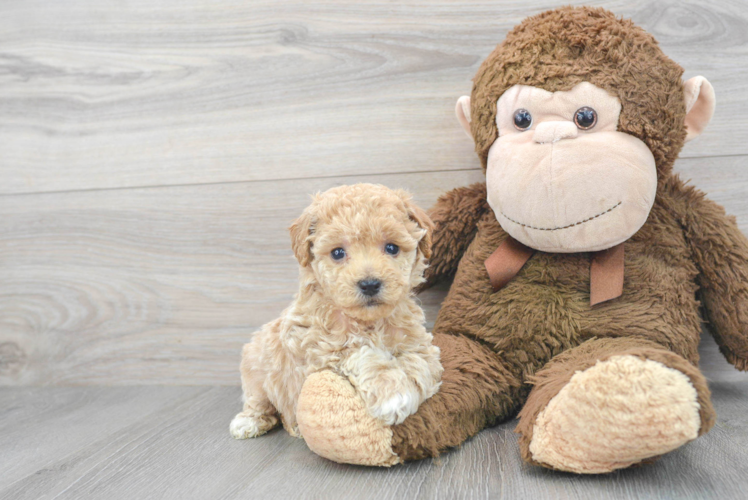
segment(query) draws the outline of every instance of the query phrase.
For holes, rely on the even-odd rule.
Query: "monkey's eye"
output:
[[[597,114],[595,110],[589,107],[582,107],[575,112],[574,118],[574,122],[579,129],[584,130],[592,129],[595,125],[597,120]]]
[[[346,255],[345,249],[341,248],[335,248],[335,249],[331,251],[331,256],[333,260],[339,260],[343,259]]]
[[[532,117],[530,113],[525,109],[517,109],[514,114],[514,126],[519,130],[525,130],[529,128],[532,123]]]
[[[387,243],[384,248],[386,253],[387,253],[394,256],[398,254],[399,252],[399,247],[396,245],[391,243]]]

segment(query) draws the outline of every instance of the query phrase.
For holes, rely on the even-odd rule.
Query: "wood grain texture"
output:
[[[230,439],[227,424],[239,407],[238,352],[253,330],[280,313],[297,289],[296,270],[286,228],[308,202],[308,193],[347,183],[376,182],[412,190],[419,205],[430,206],[441,192],[484,179],[471,145],[452,116],[455,99],[470,92],[470,80],[482,60],[523,17],[560,5],[552,0],[409,1],[131,0],[119,2],[31,0],[0,5],[0,385],[73,385],[90,387],[0,387],[0,498],[176,498],[482,498],[746,498],[748,470],[748,377],[726,364],[709,337],[702,342],[702,367],[709,380],[719,420],[711,432],[651,466],[591,477],[555,473],[521,463],[512,421],[486,431],[444,456],[386,470],[344,466],[325,461],[282,431],[246,443]],[[702,137],[686,146],[675,168],[736,215],[742,230],[748,233],[748,144],[744,139],[748,113],[748,10],[743,0],[713,1],[577,0],[571,3],[604,6],[652,31],[668,55],[686,68],[685,78],[703,73],[714,85],[719,102],[714,120]],[[447,286],[420,296],[432,325]]]
[[[238,385],[237,367],[240,348],[256,328],[278,316],[297,290],[297,265],[291,253],[287,227],[309,202],[308,194],[337,185],[366,181],[410,189],[418,203],[427,208],[446,190],[484,179],[480,170],[463,171],[239,183],[210,185],[0,196],[0,260],[4,272],[0,294],[0,384],[73,385],[97,384],[112,385],[149,384]],[[736,215],[743,231],[748,232],[748,173],[746,157],[679,160],[676,169]],[[432,325],[447,285],[421,295],[428,321]]]
[[[239,407],[239,388],[167,388],[163,387],[81,388],[0,388],[0,498],[21,499],[55,498],[59,499],[104,498],[111,500],[139,498],[189,499],[289,498],[434,499],[622,499],[745,499],[748,456],[748,427],[744,421],[748,406],[748,379],[725,363],[711,338],[701,345],[702,368],[709,379],[718,418],[713,431],[650,465],[605,475],[580,476],[531,467],[521,461],[513,421],[488,429],[442,457],[384,469],[347,466],[326,461],[310,452],[303,442],[279,430],[254,440],[236,441],[229,436],[228,423]]]
[[[333,0],[318,2],[265,1],[139,0],[100,2],[93,0],[3,2],[0,10],[0,193],[46,192],[103,188],[206,183],[466,169],[476,168],[478,161],[452,114],[457,97],[470,92],[470,81],[481,61],[523,17],[560,5],[552,0],[402,2]],[[686,77],[703,74],[714,83],[720,105],[702,141],[686,146],[683,157],[748,154],[743,132],[748,124],[748,10],[742,0],[582,1],[574,2],[606,7],[641,24],[658,38],[666,54],[686,68]]]
[[[0,260],[4,269],[0,290],[0,347],[0,383],[21,384],[239,384],[237,369],[241,344],[251,339],[251,332],[280,314],[297,290],[297,264],[292,255],[287,228],[309,202],[309,194],[340,184],[360,182],[363,178],[351,177],[322,179],[27,195],[0,197]],[[417,202],[428,207],[443,191],[482,179],[479,170],[424,174],[369,176],[365,179],[413,190]],[[432,322],[439,304],[439,292],[430,292],[423,298]]]

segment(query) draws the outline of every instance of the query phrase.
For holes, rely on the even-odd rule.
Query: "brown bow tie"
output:
[[[590,281],[590,302],[591,306],[622,296],[624,272],[624,244],[622,243],[611,248],[601,251],[591,253]],[[535,251],[509,236],[507,237],[485,262],[486,268],[494,291],[501,289],[519,272]]]

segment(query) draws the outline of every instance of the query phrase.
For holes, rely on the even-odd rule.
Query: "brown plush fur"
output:
[[[619,129],[644,141],[653,153],[661,175],[669,173],[685,139],[683,124],[685,113],[681,67],[662,53],[655,38],[629,20],[622,20],[604,9],[565,7],[528,18],[510,32],[505,39],[483,63],[475,77],[471,99],[472,133],[478,154],[485,170],[489,148],[499,136],[495,121],[497,100],[509,87],[519,84],[535,86],[551,92],[569,90],[577,84],[587,81],[616,95],[624,105],[619,120]]]
[[[429,266],[426,270],[424,276],[428,285],[432,284],[438,279],[448,278],[453,276],[461,257],[470,243],[474,239],[477,228],[477,223],[486,211],[491,211],[486,198],[486,183],[478,183],[470,186],[457,188],[441,196],[438,203],[431,210],[431,216],[439,220],[449,222],[442,225],[438,240],[434,241],[432,236],[432,254],[436,254],[440,258],[431,260]],[[456,219],[453,214],[460,214]]]
[[[517,277],[499,292],[492,293],[483,262],[506,236],[490,210],[484,211],[475,237],[460,260],[457,252],[445,255],[444,262],[459,261],[459,269],[435,325],[435,343],[441,347],[444,371],[441,390],[402,425],[394,427],[393,448],[404,460],[434,455],[459,440],[458,435],[471,435],[483,426],[509,418],[521,406],[530,389],[517,381],[531,382],[532,376],[555,356],[594,337],[630,337],[658,345],[697,365],[701,321],[696,291],[701,296],[715,336],[727,360],[743,371],[748,360],[746,349],[748,283],[745,278],[748,246],[743,235],[721,208],[673,176],[663,183],[648,222],[626,245],[626,273],[623,297],[591,309],[589,305],[589,255],[535,253]],[[681,369],[693,380],[702,404],[702,429],[710,429],[713,419],[706,388],[679,363],[669,361],[663,364]],[[449,231],[470,233],[468,227],[476,214],[454,211],[448,225]],[[453,196],[442,198],[436,206],[475,206],[466,202],[456,204]],[[441,441],[428,429],[450,428],[449,440]],[[443,333],[459,335],[460,350],[454,349]],[[449,275],[455,270],[443,264],[431,279]],[[444,219],[436,219],[435,241],[439,241]],[[478,195],[479,186],[463,192]],[[490,376],[484,366],[502,376]],[[458,230],[459,221],[467,222]],[[464,404],[469,397],[474,404]]]
[[[562,8],[527,19],[510,33],[482,65],[473,83],[471,127],[478,153],[485,167],[488,149],[496,139],[495,106],[500,93],[515,84],[533,85],[551,91],[566,90],[586,80],[617,95],[623,105],[618,129],[642,139],[655,154],[659,178],[657,198],[645,225],[626,244],[624,291],[622,297],[592,308],[589,304],[589,254],[555,254],[536,252],[516,277],[503,289],[493,292],[483,263],[507,236],[486,203],[484,184],[455,189],[441,198],[430,213],[435,225],[433,255],[427,277],[429,283],[454,275],[454,281],[434,326],[435,343],[440,346],[444,371],[440,392],[423,404],[417,413],[393,429],[393,449],[403,460],[434,456],[488,425],[508,419],[524,405],[534,381],[538,386],[523,414],[520,427],[523,455],[527,460],[533,420],[575,370],[582,370],[598,360],[625,353],[656,361],[687,374],[698,393],[702,434],[713,425],[714,416],[705,382],[697,367],[701,321],[699,309],[702,305],[725,358],[744,371],[748,366],[748,242],[724,211],[670,172],[685,139],[682,69],[663,54],[650,34],[602,9]],[[580,345],[594,338],[604,339],[588,354]]]
[[[519,403],[527,393],[519,377],[509,371],[490,347],[463,336],[443,334],[435,334],[433,342],[443,352],[449,352],[448,358],[442,360],[443,371],[442,384],[437,395],[432,396],[432,404],[424,404],[401,425],[393,427],[392,448],[404,460],[433,456],[445,448],[458,445],[485,427],[498,423],[502,415],[509,415],[516,411]]]
[[[518,429],[523,458],[537,463],[530,452],[535,434],[548,462],[542,465],[580,472],[605,472],[638,463],[646,463],[709,430],[715,421],[706,382],[697,368],[702,306],[722,353],[740,370],[748,369],[748,241],[722,209],[672,174],[672,166],[686,138],[682,69],[662,53],[652,35],[602,9],[564,7],[527,19],[510,33],[482,65],[474,81],[471,103],[471,129],[484,169],[489,148],[497,138],[496,101],[505,90],[519,83],[552,91],[568,90],[584,80],[610,92],[622,102],[618,130],[641,139],[653,151],[658,177],[656,199],[646,222],[625,244],[624,294],[615,299],[590,307],[590,254],[536,252],[508,284],[494,293],[484,263],[507,237],[487,202],[484,183],[455,189],[441,197],[429,213],[435,224],[430,268],[426,271],[427,284],[455,276],[434,327],[434,343],[440,348],[443,371],[441,389],[401,424],[390,427],[392,449],[402,461],[435,456],[491,425],[508,419],[524,407]],[[672,388],[683,405],[687,432],[661,446],[641,447],[645,452],[621,456],[610,436],[599,432],[606,455],[596,464],[585,463],[587,451],[594,456],[597,437],[585,441],[571,461],[557,460],[547,453],[567,438],[545,423],[556,424],[574,411],[547,412],[577,377],[610,367],[621,367],[610,380],[628,391],[642,414],[619,411],[603,390],[584,416],[593,425],[598,410],[613,410],[632,432],[622,438],[647,435],[648,430],[668,435],[672,415],[667,396],[652,402],[648,390],[629,384],[625,374],[651,374],[645,385],[661,396]],[[315,437],[332,442],[346,453],[320,453],[336,460],[349,461],[345,437],[336,432]],[[635,421],[638,415],[656,415],[657,425]],[[321,408],[334,408],[328,401],[315,401]],[[366,456],[354,463],[378,464]],[[658,376],[672,381],[661,385]],[[390,456],[380,466],[393,463]]]

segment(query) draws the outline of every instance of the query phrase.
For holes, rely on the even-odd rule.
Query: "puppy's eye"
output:
[[[394,256],[398,254],[399,252],[399,247],[396,245],[391,243],[387,243],[384,248],[386,253],[387,253]]]
[[[335,248],[335,249],[331,251],[331,256],[333,260],[340,260],[344,258],[345,258],[346,254],[345,250],[342,248]]]
[[[595,110],[589,107],[582,107],[575,112],[574,118],[574,122],[579,129],[584,130],[592,129],[595,125],[597,120],[597,114]]]
[[[532,122],[532,117],[529,111],[525,109],[517,109],[514,114],[514,126],[519,130],[526,130],[531,126]]]

